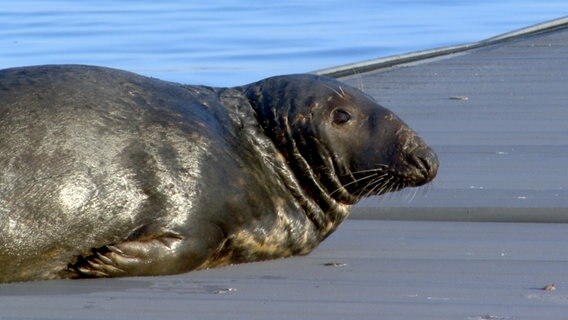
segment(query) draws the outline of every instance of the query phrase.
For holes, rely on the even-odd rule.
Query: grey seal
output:
[[[308,254],[348,216],[351,206],[362,198],[426,184],[436,176],[438,161],[434,151],[394,113],[381,106],[370,96],[335,79],[306,74],[278,76],[240,87],[218,88],[172,83],[110,68],[76,65],[50,65],[0,70],[0,267],[0,282],[66,278],[165,275],[232,264]]]

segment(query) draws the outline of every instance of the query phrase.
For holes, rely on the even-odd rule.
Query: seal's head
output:
[[[438,165],[437,155],[423,142],[421,138],[391,111],[379,105],[371,96],[331,78],[312,75],[289,75],[269,78],[246,87],[248,97],[256,112],[261,125],[284,156],[295,174],[309,194],[319,197],[322,193],[343,204],[353,204],[365,196],[377,195],[426,184],[436,176]]]

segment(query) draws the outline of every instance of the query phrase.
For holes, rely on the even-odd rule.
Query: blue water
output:
[[[172,81],[223,86],[243,84],[276,74],[304,72],[385,56],[447,45],[471,42],[534,24],[568,15],[568,0],[527,1],[447,0],[372,1],[368,0],[333,1],[315,0],[280,1],[224,0],[194,1],[171,0],[161,1],[140,0],[116,1],[112,0],[92,1],[59,0],[54,1],[13,0],[0,2],[0,68],[27,65],[58,63],[75,63],[101,65],[124,69]]]

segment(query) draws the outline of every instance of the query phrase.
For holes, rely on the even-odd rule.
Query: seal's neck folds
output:
[[[269,145],[260,142],[256,144],[263,147],[262,154],[271,156],[271,164],[280,178],[294,196],[316,228],[319,232],[322,239],[328,236],[349,214],[352,202],[342,201],[345,194],[340,182],[334,175],[333,163],[326,152],[317,147],[311,150],[307,147],[305,138],[310,134],[302,135],[295,134],[289,125],[288,110],[294,106],[283,103],[284,98],[261,96],[262,84],[245,87],[245,92],[254,111],[262,133],[252,133],[257,139],[269,137]]]

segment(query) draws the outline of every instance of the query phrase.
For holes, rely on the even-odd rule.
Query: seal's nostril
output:
[[[427,154],[421,156],[421,159],[424,165],[428,172],[433,173],[437,172],[438,166],[438,160],[436,155],[433,151],[429,150],[428,150]]]
[[[432,150],[428,150],[427,154],[421,156],[421,160],[423,163],[424,168],[427,173],[428,180],[431,180],[436,176],[439,164],[439,163],[438,159],[436,155]]]
[[[421,180],[418,184],[424,184],[429,182],[434,179],[437,173],[439,163],[436,155],[431,149],[427,148],[426,149],[416,150],[409,155],[408,154],[407,160],[408,164],[414,167],[416,176]]]
[[[418,162],[420,163],[422,171],[427,174],[424,175],[428,175],[429,171],[430,173],[431,166],[428,160],[429,159],[427,159],[423,157],[418,157]]]

